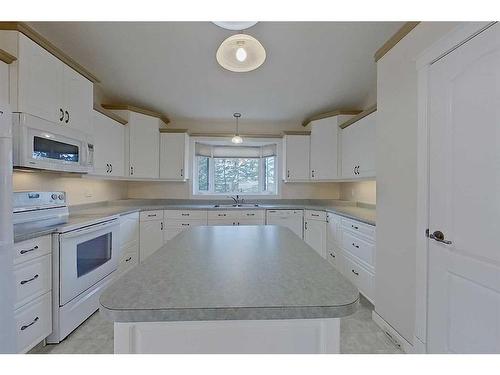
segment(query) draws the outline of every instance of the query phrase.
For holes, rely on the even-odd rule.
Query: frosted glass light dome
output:
[[[230,71],[237,72],[248,72],[256,69],[262,65],[266,58],[266,51],[260,42],[252,36],[245,34],[237,34],[231,36],[223,41],[219,47],[216,54],[216,58],[219,64],[224,68]]]

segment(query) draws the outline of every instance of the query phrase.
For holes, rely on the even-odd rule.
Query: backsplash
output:
[[[67,194],[67,200],[69,205],[84,204],[112,200],[127,198],[127,183],[122,181],[116,181],[93,179],[82,178],[76,175],[63,174],[44,172],[28,172],[14,171],[13,176],[13,187],[14,191],[26,190],[53,191],[65,191]]]
[[[345,200],[354,201],[371,204],[376,204],[376,181],[357,181],[355,182],[346,182],[340,183],[340,199]]]

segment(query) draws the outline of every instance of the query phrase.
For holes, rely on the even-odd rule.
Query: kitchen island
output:
[[[276,226],[216,227],[201,226],[189,229],[171,240],[142,263],[119,278],[100,297],[100,309],[107,319],[114,321],[114,353],[339,353],[340,318],[352,314],[357,306],[359,294],[355,286],[331,266],[301,239],[288,229]]]

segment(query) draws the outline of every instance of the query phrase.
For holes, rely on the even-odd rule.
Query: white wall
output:
[[[15,171],[13,177],[13,187],[14,191],[25,190],[56,191],[65,191],[67,194],[67,200],[69,205],[84,204],[112,200],[127,198],[127,183],[119,181],[107,181],[103,180],[82,178],[78,176],[73,176],[66,174],[61,174],[45,172],[25,172]]]
[[[377,239],[375,303],[375,311],[407,340],[413,344],[415,316],[416,215],[417,181],[417,74],[415,60],[420,53],[457,25],[457,23],[441,23],[425,22],[420,24],[381,59],[377,65],[377,149],[376,153],[377,167],[377,220],[376,233]]]

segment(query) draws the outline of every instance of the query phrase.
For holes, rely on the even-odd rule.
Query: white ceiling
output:
[[[241,112],[246,120],[260,121],[299,122],[312,114],[331,109],[360,107],[376,94],[376,67],[372,55],[403,23],[396,22],[261,22],[244,32],[257,38],[266,47],[267,59],[261,68],[247,73],[233,73],[225,70],[216,63],[215,54],[220,43],[235,32],[222,29],[209,22],[33,22],[32,26],[98,77],[107,98],[167,113],[172,120],[232,120],[232,112]]]

